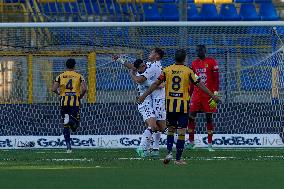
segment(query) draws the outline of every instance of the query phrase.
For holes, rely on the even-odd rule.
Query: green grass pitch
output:
[[[103,189],[107,188],[120,189],[166,189],[170,188],[207,189],[278,189],[284,188],[284,149],[239,149],[217,150],[214,152],[209,152],[203,149],[199,149],[192,151],[185,151],[184,157],[189,165],[184,166],[178,166],[173,164],[173,162],[166,166],[162,162],[162,158],[167,154],[162,150],[159,159],[143,159],[137,158],[133,149],[105,149],[83,150],[75,149],[72,154],[66,154],[64,149],[39,150],[0,150],[0,188],[3,189],[72,189]]]

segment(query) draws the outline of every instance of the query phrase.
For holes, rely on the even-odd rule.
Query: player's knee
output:
[[[212,130],[207,130],[208,135],[213,135],[214,131]]]
[[[76,131],[77,127],[79,127],[79,120],[72,116],[67,114],[65,114],[64,119],[64,125],[65,129],[67,127],[71,128],[72,131]]]
[[[213,121],[212,114],[206,114],[206,122],[208,123],[212,123]]]
[[[189,127],[188,132],[189,133],[193,133],[193,129],[190,129]]]
[[[175,131],[175,127],[173,126],[168,126],[168,133],[167,131],[168,135],[174,135]]]

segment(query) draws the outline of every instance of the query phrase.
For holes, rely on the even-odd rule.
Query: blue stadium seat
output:
[[[107,12],[110,14],[112,22],[113,21],[123,21],[121,14],[121,12],[122,12],[119,4],[114,2],[115,3],[112,3],[106,4],[107,8]]]
[[[145,21],[161,21],[162,19],[158,10],[158,8],[157,4],[152,4],[146,3],[144,4],[143,5],[144,14],[145,18]]]
[[[234,0],[234,3],[253,3],[254,0]]]
[[[179,19],[179,12],[176,4],[162,4],[162,8],[161,15],[162,19],[166,21],[178,21]]]
[[[238,15],[237,10],[234,4],[222,4],[220,10],[220,16],[222,20],[227,21],[236,21],[240,20],[240,16]]]
[[[255,4],[241,4],[240,10],[240,14],[239,14],[242,20],[247,21],[253,21],[260,20],[260,18],[256,11],[256,9],[254,5]]]
[[[173,3],[177,2],[177,0],[155,0],[156,3]]]
[[[202,20],[211,21],[221,20],[220,19],[220,18],[217,11],[215,4],[202,4],[200,14],[202,18]]]
[[[259,14],[261,18],[261,20],[268,21],[275,20],[279,20],[279,16],[278,16],[275,8],[273,4],[271,3],[264,3],[260,4],[259,10]]]
[[[200,15],[196,6],[196,4],[195,4],[191,3],[193,4],[188,4],[187,9],[187,20],[190,21],[201,21],[202,19],[202,17]]]
[[[89,15],[91,15],[95,13],[97,15],[101,14],[100,13],[99,9],[99,5],[98,5],[97,1],[87,0],[82,1],[84,2],[85,10],[86,8],[86,13]]]
[[[254,0],[254,3],[272,3],[272,0]]]

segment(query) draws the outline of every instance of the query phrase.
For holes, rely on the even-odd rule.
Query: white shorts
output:
[[[152,105],[152,101],[147,101],[140,105],[138,105],[138,110],[142,116],[143,118],[144,123],[147,119],[151,118],[155,118],[154,110],[153,109]]]
[[[156,119],[157,120],[166,120],[166,112],[165,103],[165,99],[153,99],[153,107]]]

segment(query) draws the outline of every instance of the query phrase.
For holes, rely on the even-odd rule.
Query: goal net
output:
[[[214,114],[215,134],[276,134],[282,136],[283,130],[283,52],[282,41],[284,33],[284,27],[279,22],[254,23],[240,22],[235,24],[227,23],[188,23],[184,22],[166,23],[128,23],[46,23],[0,24],[0,55],[0,137],[9,136],[61,136],[62,130],[58,97],[50,91],[54,78],[65,69],[65,60],[71,57],[77,59],[76,70],[86,78],[88,85],[88,91],[81,110],[81,126],[76,135],[129,135],[140,134],[143,130],[145,125],[137,110],[137,106],[135,102],[136,88],[127,71],[122,65],[112,59],[113,55],[124,55],[131,61],[140,58],[147,60],[150,50],[156,47],[162,48],[165,52],[165,56],[162,61],[163,67],[174,63],[174,53],[176,49],[185,48],[188,54],[187,66],[195,59],[195,45],[204,44],[207,48],[207,55],[215,58],[219,62],[221,94],[223,103],[218,106],[218,113]],[[204,115],[198,114],[196,133],[205,135],[206,131]]]

